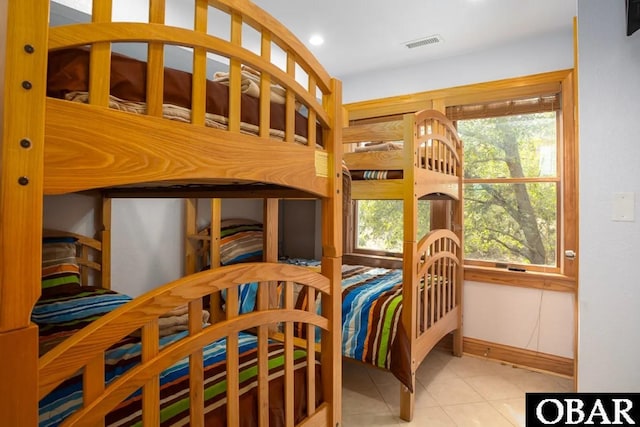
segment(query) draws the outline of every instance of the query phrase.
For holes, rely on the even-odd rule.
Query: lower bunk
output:
[[[32,314],[32,320],[39,326],[41,349],[39,368],[40,426],[103,425],[115,426],[132,425],[280,426],[303,425],[323,426],[334,425],[339,409],[333,400],[339,369],[331,350],[333,329],[331,315],[311,304],[306,311],[294,306],[294,293],[301,285],[309,295],[318,295],[326,302],[330,295],[329,279],[306,268],[278,263],[249,263],[227,266],[190,275],[134,299],[120,293],[97,286],[83,286],[79,265],[99,265],[94,259],[70,256],[63,251],[79,246],[79,239],[68,235],[44,243],[43,269],[43,293]],[[225,295],[225,319],[210,324],[209,313],[202,308],[205,297],[218,291]],[[248,312],[241,308],[241,294],[249,283],[256,292],[255,306]],[[269,291],[271,283],[279,283],[283,296],[281,307],[269,307]],[[308,340],[294,336],[294,325],[307,324]],[[99,241],[92,245],[99,250]]]
[[[454,353],[462,355],[462,273],[460,240],[452,230],[438,229],[430,232],[419,241],[411,259],[397,259],[383,263],[371,257],[350,258],[343,257],[341,291],[341,338],[342,356],[389,371],[401,382],[401,419],[411,420],[413,413],[416,370],[434,346],[450,333],[454,332]],[[219,246],[209,246],[207,240],[203,240],[201,256],[208,261],[215,252],[223,263],[235,263],[263,258],[264,226],[256,221],[236,218],[221,220]],[[311,311],[320,312],[322,305],[318,294],[309,294],[307,287],[295,285],[292,298],[297,309],[307,312]],[[296,258],[281,259],[280,263],[299,266],[317,272],[321,271],[320,261]],[[245,311],[254,310],[256,287],[244,287],[242,291],[241,305]],[[295,322],[293,335],[306,341],[313,340],[309,335],[308,325]],[[276,285],[270,289],[272,307],[281,306],[283,299],[283,288]],[[212,317],[225,317],[224,297],[215,300],[223,303],[212,304],[210,308]],[[207,236],[211,231],[206,227],[203,233]]]
[[[408,422],[412,419],[415,397],[415,373],[422,362],[433,348],[450,333],[454,334],[454,354],[462,355],[462,282],[459,239],[451,230],[439,229],[429,233],[419,242],[412,276],[396,265],[401,261],[390,262],[386,265],[379,261],[367,262],[365,257],[358,258],[360,264],[342,264],[342,357],[359,361],[391,372],[401,383],[400,417]],[[296,298],[296,307],[307,310],[310,299],[302,288]],[[284,262],[302,265],[317,265],[317,261],[293,259]],[[306,338],[305,328],[296,329],[296,335]],[[346,256],[343,262],[352,262]]]

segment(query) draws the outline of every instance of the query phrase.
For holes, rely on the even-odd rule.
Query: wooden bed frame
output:
[[[111,22],[112,1],[94,0],[91,22],[49,28],[49,4],[0,0],[0,50],[2,129],[2,161],[0,193],[0,355],[0,407],[5,425],[34,426],[38,424],[38,400],[52,387],[81,368],[85,371],[84,406],[72,422],[94,424],[132,390],[144,387],[144,425],[158,425],[158,371],[180,357],[202,360],[202,345],[224,336],[229,342],[229,385],[227,392],[229,425],[238,425],[238,380],[232,346],[239,330],[255,329],[264,350],[270,323],[284,322],[285,351],[291,352],[294,345],[292,326],[295,321],[322,328],[321,347],[321,379],[308,372],[309,385],[321,380],[323,403],[317,407],[309,398],[309,417],[300,425],[331,426],[340,425],[341,387],[340,326],[340,271],[342,250],[341,145],[341,82],[332,79],[298,39],[273,18],[247,0],[195,0],[194,31],[164,25],[165,1],[150,0],[149,23]],[[38,328],[29,318],[41,291],[42,207],[43,195],[102,191],[108,224],[111,197],[260,197],[268,207],[282,197],[318,198],[322,201],[323,243],[322,274],[269,262],[230,266],[191,275],[158,288],[109,314],[38,358]],[[293,309],[290,302],[280,310],[268,309],[261,284],[257,311],[240,316],[231,302],[224,321],[203,328],[197,314],[202,308],[201,296],[225,289],[232,298],[239,285],[250,280],[268,284],[277,281],[304,283],[323,295],[322,315]],[[137,115],[109,109],[109,79],[104,76],[111,62],[112,42],[148,42],[146,114]],[[46,97],[48,51],[91,45],[90,96],[88,104]],[[164,45],[188,46],[193,52],[193,76],[189,124],[163,118]],[[270,97],[260,96],[260,115],[256,136],[241,131],[241,68],[244,64],[261,72],[260,87],[265,94],[275,82],[286,90],[284,141],[270,139]],[[229,59],[229,127],[220,129],[205,127],[205,90],[207,55],[211,52]],[[128,380],[105,387],[100,360],[105,349],[135,329],[142,329],[144,362]],[[183,304],[189,304],[190,319],[189,336],[178,349],[158,350],[158,317]],[[229,15],[230,35],[228,40],[206,34],[208,8],[216,8]],[[196,425],[202,417],[202,369],[191,368],[191,417]],[[297,104],[305,105],[308,124],[307,145],[295,143],[294,126]],[[261,37],[261,54],[242,47],[242,25],[252,26]],[[263,370],[259,375],[259,407],[268,409],[267,376]],[[286,53],[286,71],[270,61],[273,43]],[[107,257],[110,253],[108,225],[102,235],[102,249]],[[296,69],[302,69],[309,79],[306,87],[297,82]],[[322,129],[322,148],[316,147],[316,122]],[[103,269],[104,286],[109,286],[109,267]],[[313,339],[307,346],[309,357],[315,357]],[[260,410],[261,423],[268,424],[267,410]],[[277,223],[266,208],[266,224]],[[287,409],[287,425],[293,425],[291,409]],[[285,372],[292,372],[293,361],[285,362]]]
[[[453,331],[453,350],[455,355],[462,355],[462,285],[463,281],[462,210],[462,144],[452,123],[441,113],[435,110],[425,110],[397,117],[371,118],[360,120],[343,129],[344,160],[353,177],[356,171],[396,170],[402,172],[402,177],[397,179],[352,180],[351,185],[351,200],[402,200],[404,208],[404,240],[402,260],[392,260],[353,253],[349,238],[345,237],[346,246],[343,263],[403,268],[403,325],[408,335],[411,357],[411,375],[415,390],[415,372],[429,351],[444,337]],[[432,232],[418,238],[418,202],[421,197],[437,201],[432,205],[431,224]],[[405,386],[401,386],[401,418],[410,422],[413,416],[414,396]],[[388,143],[402,141],[400,150],[354,152],[354,145]],[[438,283],[426,292],[421,291],[422,285],[434,277],[441,277]],[[348,230],[352,225],[344,225]]]

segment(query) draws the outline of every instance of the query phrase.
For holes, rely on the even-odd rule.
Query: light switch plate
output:
[[[634,221],[635,195],[633,192],[618,192],[613,194],[612,219],[614,221]]]

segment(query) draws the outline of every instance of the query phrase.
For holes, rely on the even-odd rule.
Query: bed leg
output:
[[[412,392],[405,386],[401,384],[400,387],[400,418],[405,421],[409,422],[412,421],[414,412],[415,396],[416,385],[415,378],[415,373],[412,373],[412,383],[414,392]]]
[[[459,357],[461,357],[463,353],[463,337],[462,330],[463,329],[459,328],[454,331],[453,332],[453,355]]]

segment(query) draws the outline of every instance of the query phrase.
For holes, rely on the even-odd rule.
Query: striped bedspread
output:
[[[342,352],[344,356],[391,371],[403,384],[412,389],[409,346],[407,337],[401,322],[402,302],[402,270],[352,265],[342,265]],[[297,306],[302,309],[306,309],[306,295],[302,291],[297,297]],[[295,260],[288,260],[294,264],[314,266],[318,262]],[[298,328],[296,333],[305,337],[305,328]]]
[[[402,271],[398,269],[394,270],[378,268],[345,265],[342,269],[342,308],[343,318],[342,325],[343,343],[342,347],[344,356],[372,364],[381,368],[390,369],[392,343],[396,335],[399,324],[402,305]]]
[[[227,426],[226,417],[226,340],[222,339],[211,344],[204,348],[204,365],[205,426]],[[162,373],[160,378],[161,426],[180,426],[189,425],[189,378],[188,371],[189,359],[185,358]],[[257,340],[254,335],[241,333],[239,337],[240,355],[240,417],[242,426],[257,426],[257,414],[255,394],[257,393]],[[40,402],[40,426],[55,426],[80,407],[82,402],[81,377],[77,376],[62,384]],[[280,343],[273,343],[269,346],[270,408],[270,425],[281,425],[284,421],[284,346]],[[108,383],[138,363],[140,359],[140,343],[128,343],[107,351],[105,373]],[[142,425],[142,394],[138,391],[112,411],[106,418],[106,426],[135,426]],[[296,361],[295,388],[295,414],[298,421],[306,417],[306,387],[305,382],[306,352],[296,349],[293,354]],[[166,346],[187,335],[183,332],[162,338],[161,345]],[[321,398],[321,386],[317,380],[316,394],[319,405]]]
[[[113,291],[76,285],[64,285],[45,290],[34,309],[32,319],[40,328],[41,354],[46,352],[81,328],[114,309],[128,302],[131,298]],[[203,350],[205,382],[204,386],[206,426],[226,426],[226,338],[207,345]],[[185,358],[160,374],[161,426],[189,425],[189,359]],[[257,339],[253,334],[241,333],[239,337],[240,391],[241,426],[257,426],[256,394],[257,390]],[[78,374],[64,382],[39,402],[39,427],[56,426],[82,406],[82,376]],[[280,343],[274,342],[269,345],[270,411],[271,425],[284,425],[284,346]],[[107,384],[138,364],[141,359],[141,345],[139,335],[131,334],[105,352],[105,380]],[[142,423],[141,392],[137,391],[106,417],[106,426],[136,426]],[[306,352],[295,349],[295,415],[298,421],[306,417]],[[176,332],[160,336],[160,347],[169,346],[188,335],[184,328]],[[321,382],[316,380],[316,394],[319,405],[322,396]],[[320,379],[319,364],[315,368]]]

